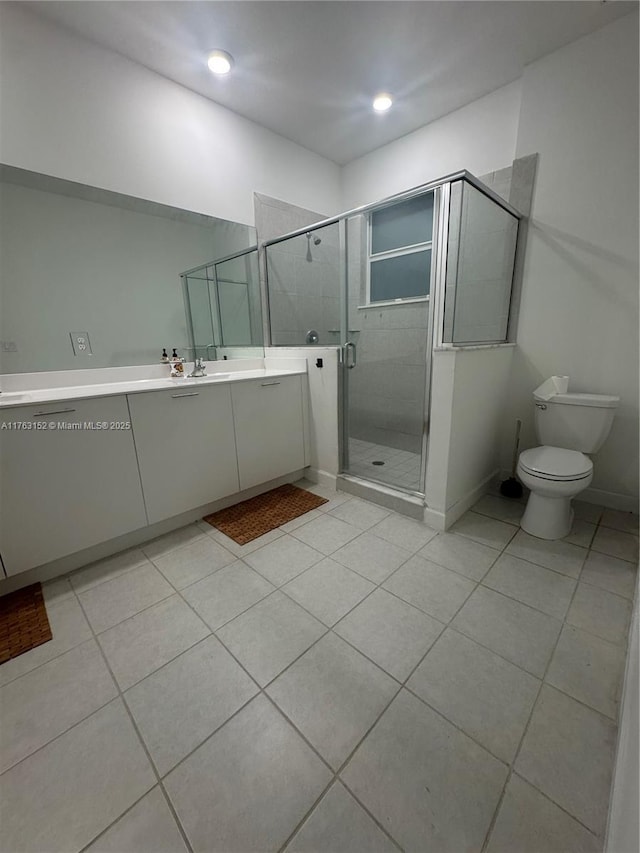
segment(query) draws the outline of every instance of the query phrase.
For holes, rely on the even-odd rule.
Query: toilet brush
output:
[[[523,493],[523,488],[521,484],[515,477],[518,455],[520,438],[520,434],[522,423],[520,419],[516,419],[516,423],[515,442],[512,463],[511,475],[507,480],[503,481],[500,487],[500,492],[503,496],[511,498],[520,498]]]

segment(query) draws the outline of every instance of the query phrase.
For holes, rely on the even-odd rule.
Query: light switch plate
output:
[[[93,354],[89,337],[88,332],[84,331],[79,332],[70,332],[70,336],[74,355],[79,356],[90,356]]]

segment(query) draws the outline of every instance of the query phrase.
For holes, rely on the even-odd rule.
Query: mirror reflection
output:
[[[263,333],[259,278],[258,251],[255,246],[247,250],[185,272],[182,276],[186,311],[190,337],[190,351],[194,358],[199,356],[205,359],[262,355]]]
[[[124,366],[159,362],[163,348],[191,359],[195,343],[242,347],[263,344],[256,258],[247,250],[257,242],[253,227],[7,166],[0,166],[0,373],[12,373]],[[203,265],[213,268],[215,328],[210,298],[200,311],[199,302],[186,313],[180,274]],[[211,347],[206,358],[224,357]],[[193,321],[199,330],[194,338],[190,327]]]

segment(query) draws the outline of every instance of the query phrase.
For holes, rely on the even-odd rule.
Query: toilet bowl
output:
[[[550,539],[562,538],[570,532],[573,520],[572,499],[589,486],[593,478],[593,463],[584,453],[563,448],[541,446],[523,452],[518,460],[517,473],[521,481],[531,492],[525,512],[520,523],[523,530],[539,538]]]
[[[551,540],[565,537],[570,531],[574,519],[570,501],[589,486],[593,478],[593,463],[587,454],[595,453],[602,445],[609,434],[619,399],[615,396],[568,392],[569,378],[565,376],[553,376],[537,388],[534,393],[536,433],[544,444],[521,452],[517,467],[517,475],[530,492],[526,509],[520,523],[524,531],[539,538]]]

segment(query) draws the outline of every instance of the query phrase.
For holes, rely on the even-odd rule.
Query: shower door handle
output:
[[[352,369],[356,366],[357,361],[356,352],[356,346],[354,342],[348,342],[343,345],[344,357],[344,363],[347,368]]]

